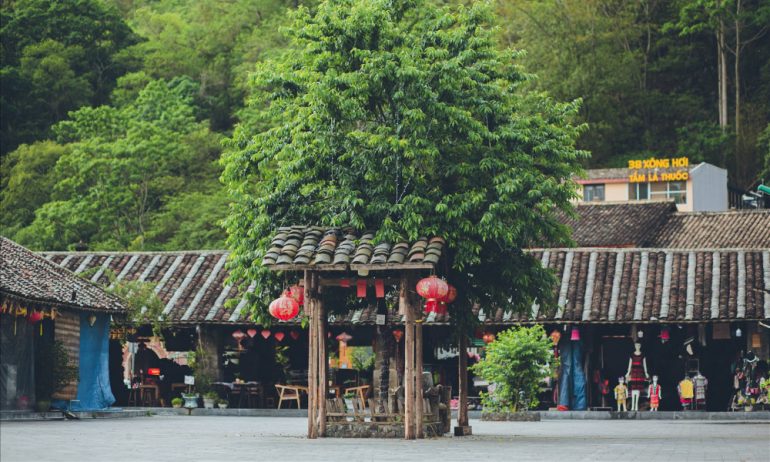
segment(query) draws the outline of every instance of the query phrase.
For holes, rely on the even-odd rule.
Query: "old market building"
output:
[[[558,309],[546,312],[535,305],[529,313],[518,314],[499,311],[487,317],[480,313],[478,337],[520,324],[543,323],[548,331],[561,332],[561,346],[569,349],[575,334],[582,345],[581,369],[586,377],[586,407],[602,407],[608,402],[599,385],[606,379],[612,384],[626,372],[635,341],[640,343],[650,374],[659,375],[663,391],[662,410],[680,408],[675,387],[684,374],[698,370],[709,379],[707,409],[726,410],[731,394],[732,368],[737,356],[751,350],[766,363],[768,357],[770,305],[770,215],[767,211],[739,212],[678,212],[672,202],[579,204],[577,218],[562,218],[572,229],[576,247],[532,249],[542,263],[552,269],[558,279]],[[266,330],[255,324],[241,311],[247,303],[241,292],[226,283],[225,251],[159,252],[48,252],[43,255],[77,274],[96,267],[89,280],[98,284],[107,282],[106,271],[112,271],[118,279],[153,282],[171,326],[166,332],[164,350],[156,353],[171,360],[201,346],[217,378],[227,383],[237,377],[266,384],[260,405],[276,405],[272,384],[306,380],[308,335],[298,322],[281,323]],[[390,385],[397,385],[403,370],[403,341],[397,333],[403,329],[404,318],[393,305],[372,297],[352,310],[327,318],[331,348],[330,374],[334,384],[351,384],[370,379],[354,369],[346,349],[356,346],[371,348],[380,365],[386,354]],[[424,321],[424,367],[440,382],[457,388],[457,346],[447,317],[431,313]],[[337,263],[347,268],[353,292],[358,274],[350,266],[383,257],[375,252],[360,252],[359,243],[352,241],[344,247],[349,259]],[[274,263],[309,264],[291,246],[278,250]],[[407,243],[407,259],[416,247],[428,246],[427,240]],[[544,395],[543,406],[556,407],[560,398]],[[113,389],[122,387],[120,371],[113,376]],[[471,352],[479,352],[484,343],[477,337]],[[112,360],[121,362],[119,349]],[[382,376],[379,370],[375,372],[374,383]]]
[[[126,312],[122,302],[95,284],[86,281],[59,265],[53,263],[6,238],[0,236],[0,408],[3,412],[28,411],[52,398],[73,409],[82,410],[104,409],[114,402],[108,380],[108,339],[112,316],[121,316]],[[52,390],[48,379],[44,379],[56,365],[50,363],[57,357],[38,357],[53,341],[60,341],[72,366],[77,369],[76,379],[60,390]],[[36,396],[36,392],[43,393],[56,392],[51,396]]]

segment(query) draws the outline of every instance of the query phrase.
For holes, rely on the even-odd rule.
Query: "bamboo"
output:
[[[424,419],[423,396],[423,336],[422,322],[418,321],[415,326],[415,368],[416,372],[415,383],[415,408],[416,430],[416,438],[424,438],[424,432],[423,423]]]
[[[401,279],[401,284],[399,302],[401,310],[405,315],[406,319],[405,326],[405,345],[404,352],[405,356],[404,377],[404,396],[405,416],[404,420],[405,428],[405,439],[409,440],[415,438],[414,425],[414,362],[414,315],[409,298],[408,291],[408,286],[409,280],[404,274]]]

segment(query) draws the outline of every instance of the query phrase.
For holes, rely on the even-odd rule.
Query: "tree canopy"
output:
[[[227,221],[229,247],[233,250],[232,280],[257,281],[267,289],[270,276],[259,264],[275,227],[297,223],[375,230],[381,240],[414,239],[423,235],[439,235],[448,240],[449,280],[458,287],[460,307],[467,309],[473,301],[486,306],[529,307],[534,298],[550,301],[552,276],[521,249],[567,239],[566,229],[553,217],[555,211],[568,209],[576,189],[571,177],[588,154],[574,147],[581,128],[573,123],[579,102],[559,103],[539,94],[525,94],[520,88],[527,76],[516,63],[517,51],[498,48],[491,25],[491,10],[485,6],[426,8],[423,1],[347,1],[321,3],[315,12],[299,8],[288,31],[292,46],[290,51],[259,66],[253,78],[255,101],[272,121],[267,128],[251,137],[250,127],[238,127],[225,156],[223,176],[234,203]],[[264,298],[275,294],[268,290],[256,290]],[[266,304],[256,303],[258,318]]]

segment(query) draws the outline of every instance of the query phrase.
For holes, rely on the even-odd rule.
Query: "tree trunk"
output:
[[[741,27],[742,27],[740,18],[742,6],[741,0],[736,0],[735,39],[735,51],[734,72],[735,110],[734,114],[735,136],[736,150],[735,154],[738,155],[738,146],[740,142],[740,130],[741,132],[740,121],[741,98],[740,91],[740,66],[741,42]]]
[[[459,402],[458,415],[458,427],[467,427],[469,422],[468,415],[468,403],[467,364],[467,336],[462,332],[459,337],[458,346],[459,350],[458,385]]]
[[[725,39],[725,26],[723,21],[720,17],[719,25],[717,30],[718,52],[718,83],[719,87],[718,91],[719,103],[719,124],[723,131],[726,131],[728,126],[728,117],[727,115],[728,107],[727,92],[728,94],[727,75],[727,55]],[[719,1],[716,5],[719,6]]]
[[[316,336],[316,327],[314,321],[314,290],[313,286],[314,278],[311,272],[306,270],[304,275],[305,291],[305,298],[306,302],[305,306],[306,312],[310,320],[308,337],[309,343],[308,388],[308,438],[313,439],[317,437],[316,426],[316,416],[314,410],[314,399],[316,390],[315,371],[316,369],[315,364],[317,356]]]

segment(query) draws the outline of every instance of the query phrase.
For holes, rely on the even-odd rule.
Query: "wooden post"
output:
[[[405,416],[404,420],[405,430],[405,439],[409,440],[415,438],[414,425],[414,399],[415,395],[414,390],[415,386],[414,373],[414,314],[408,292],[409,279],[404,274],[401,279],[401,284],[399,301],[401,310],[405,315],[405,345],[404,352],[405,356],[404,379],[404,398]]]
[[[420,319],[415,326],[415,368],[416,372],[415,381],[415,404],[416,438],[424,438],[424,432],[423,423],[424,419],[423,398],[423,334],[422,323]]]
[[[472,433],[468,418],[468,395],[467,372],[467,350],[468,340],[465,333],[460,333],[458,341],[459,357],[458,363],[459,363],[458,371],[459,375],[458,379],[459,397],[457,425],[454,430],[455,436],[464,436],[471,435]]]
[[[308,438],[313,439],[317,438],[317,423],[315,411],[316,383],[316,379],[315,374],[317,370],[316,366],[317,356],[317,329],[314,321],[315,317],[315,298],[314,275],[310,272],[306,270],[304,275],[305,285],[305,307],[310,320],[308,337],[309,345],[308,388]]]
[[[326,408],[327,388],[328,384],[327,379],[327,368],[328,364],[326,350],[326,326],[327,318],[325,314],[321,292],[322,288],[318,280],[320,276],[316,275],[316,286],[318,289],[318,297],[315,308],[317,319],[318,343],[318,418],[319,422],[318,429],[318,435],[322,437],[325,436],[326,428]]]

